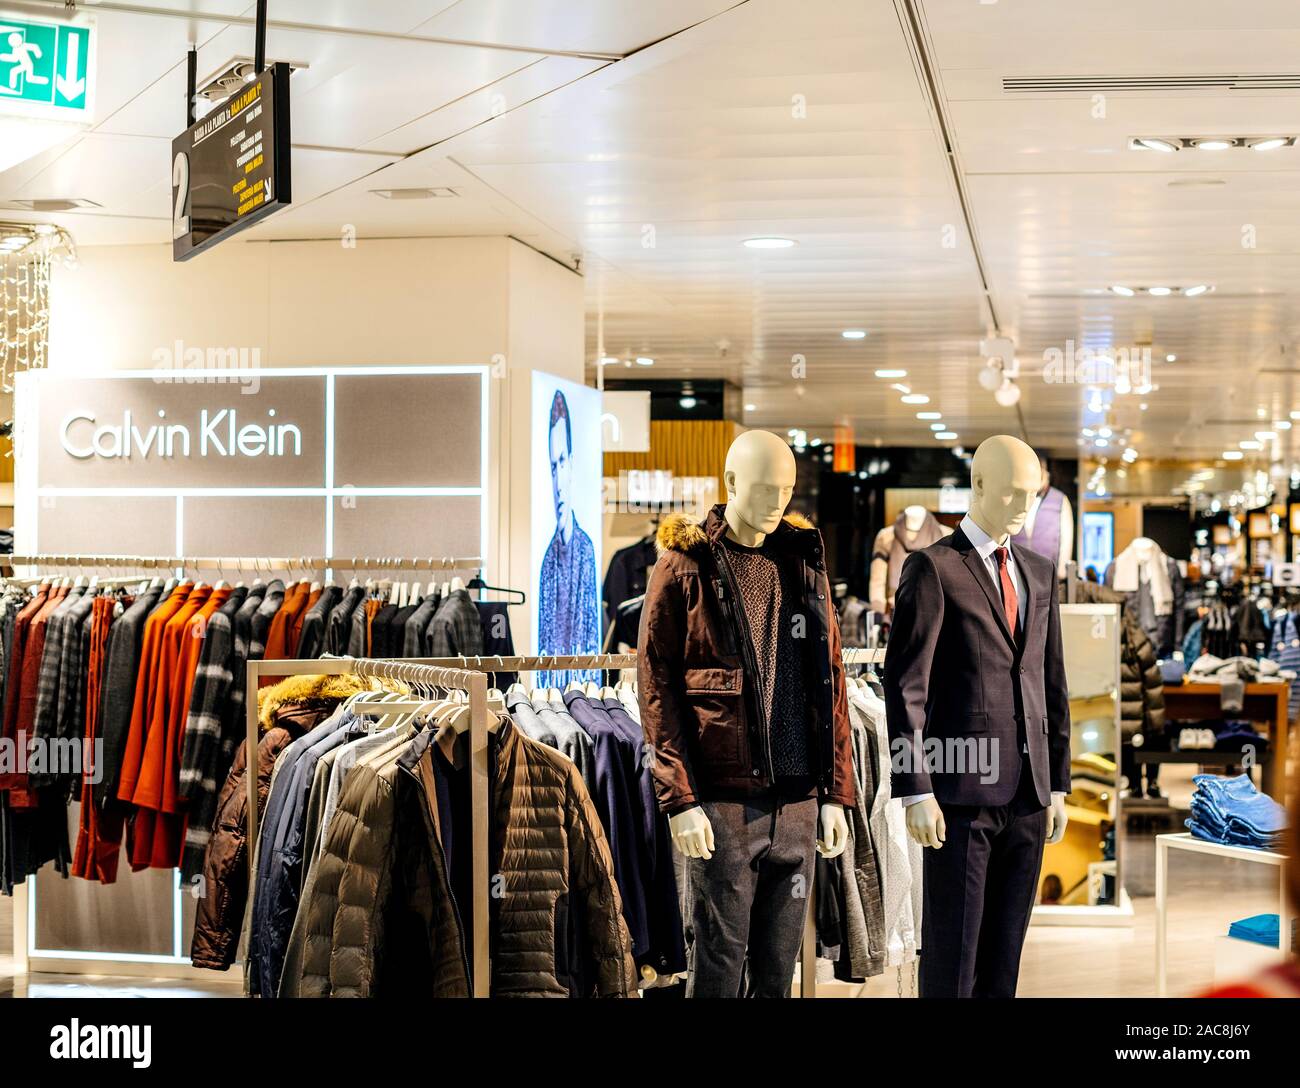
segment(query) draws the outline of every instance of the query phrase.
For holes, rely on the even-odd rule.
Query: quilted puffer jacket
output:
[[[240,745],[220,794],[206,852],[191,948],[191,961],[195,967],[226,971],[234,961],[247,900],[249,867],[247,837],[246,741]],[[290,678],[259,692],[259,720],[263,733],[257,747],[258,816],[265,808],[276,758],[292,740],[310,730],[331,713],[340,700],[368,685],[349,676],[303,676]]]
[[[304,926],[296,927],[291,942],[302,940],[306,946],[288,951],[288,961],[303,964],[296,986],[288,979],[281,992],[309,996],[465,996],[471,992],[463,914],[471,905],[454,901],[440,826],[439,792],[448,789],[444,770],[435,764],[433,745],[439,746],[457,775],[465,770],[464,744],[445,729],[434,739],[422,733],[397,762],[378,769],[359,765],[349,773],[316,870]],[[505,719],[493,743],[491,865],[497,897],[492,900],[492,995],[525,997],[628,996],[637,992],[637,978],[608,848],[598,817],[575,766],[562,755],[523,736]]]

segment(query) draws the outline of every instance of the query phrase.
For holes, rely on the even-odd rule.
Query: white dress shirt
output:
[[[998,546],[1005,546],[1007,550],[1006,567],[1017,596],[1018,625],[1023,628],[1027,604],[1023,581],[1019,573],[1014,551],[1010,544],[1000,545],[975,523],[968,513],[960,524],[960,528],[980,556],[991,579],[998,597],[1002,598],[1002,587],[996,552]],[[902,804],[906,807],[931,797],[934,793],[925,793],[901,798]],[[1054,792],[1053,798],[1065,796],[1064,792]]]

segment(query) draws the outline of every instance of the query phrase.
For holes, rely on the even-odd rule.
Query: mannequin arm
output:
[[[941,807],[932,795],[907,806],[905,815],[909,836],[923,847],[941,848],[946,840],[946,826]]]
[[[892,542],[892,528],[886,527],[878,532],[873,545],[873,552],[869,570],[868,600],[871,609],[876,612],[883,613],[887,611],[888,604],[892,603],[887,585],[888,575],[888,558]]]
[[[931,676],[939,633],[943,625],[944,595],[932,558],[923,550],[912,553],[903,565],[893,615],[893,625],[884,663],[884,681],[886,712],[891,756],[905,755],[906,771],[895,770],[892,775],[893,796],[911,796],[933,792],[922,751]]]
[[[817,844],[818,851],[824,858],[833,858],[842,854],[848,843],[848,825],[843,806],[836,802],[827,802],[820,807],[819,814],[820,835]]]
[[[707,859],[711,858],[715,843],[713,830],[709,819],[700,806],[694,806],[669,818],[670,835],[675,846],[685,857]]]

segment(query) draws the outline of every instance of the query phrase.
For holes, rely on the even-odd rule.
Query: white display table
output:
[[[1290,938],[1292,917],[1289,911],[1285,869],[1288,856],[1279,852],[1236,846],[1226,846],[1204,840],[1185,832],[1156,835],[1156,959],[1157,997],[1167,997],[1167,934],[1168,858],[1170,849],[1174,849],[1275,866],[1279,869],[1279,949],[1286,949]]]

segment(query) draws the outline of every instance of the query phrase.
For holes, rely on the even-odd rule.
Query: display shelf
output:
[[[1290,685],[1286,683],[1249,683],[1244,686],[1242,711],[1228,716],[1266,725],[1272,752],[1286,752],[1288,748],[1288,706]],[[1221,686],[1217,684],[1185,682],[1181,684],[1167,684],[1163,687],[1166,720],[1189,720],[1194,721],[1223,718]],[[1269,760],[1261,787],[1280,803],[1285,803],[1286,776],[1285,759]]]
[[[1277,851],[1221,844],[1198,838],[1189,832],[1156,835],[1156,984],[1158,997],[1167,997],[1168,949],[1168,862],[1170,849],[1277,867],[1279,872],[1279,950],[1285,950],[1286,936],[1290,934],[1294,915],[1289,906],[1286,866],[1289,856]]]

